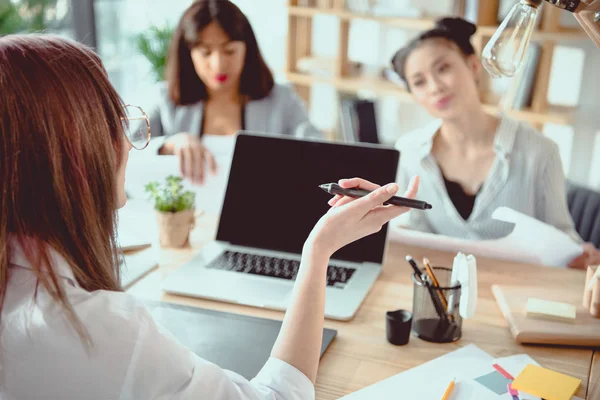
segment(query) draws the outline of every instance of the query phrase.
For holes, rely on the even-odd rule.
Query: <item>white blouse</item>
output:
[[[13,245],[9,268],[8,288],[0,320],[0,399],[4,400],[133,399],[137,400],[164,399],[262,399],[279,400],[314,399],[314,385],[304,374],[284,361],[271,357],[256,377],[250,381],[233,372],[224,370],[201,358],[179,343],[169,332],[156,324],[143,304],[127,293],[105,291],[87,292],[78,285],[68,264],[58,253],[53,253],[54,264],[76,313],[91,336],[93,346],[89,349],[84,346],[61,309],[43,288],[39,287],[35,298],[36,277],[20,248]]]
[[[497,207],[505,206],[535,218],[564,232],[578,242],[583,242],[576,231],[567,205],[565,178],[558,148],[556,144],[526,124],[503,116],[497,130],[494,143],[496,156],[488,175],[476,197],[472,212],[466,221],[458,212],[449,196],[444,183],[442,173],[431,151],[434,137],[441,125],[441,120],[436,120],[423,128],[405,135],[398,140],[396,147],[400,152],[400,187],[405,187],[412,176],[419,175],[421,180],[417,198],[432,204],[434,209],[423,211],[412,210],[397,220],[400,224],[416,230],[473,240],[495,239],[508,235],[514,228],[513,224],[492,219],[491,215]]]

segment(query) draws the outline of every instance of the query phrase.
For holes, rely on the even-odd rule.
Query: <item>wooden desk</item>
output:
[[[596,351],[594,354],[590,374],[588,391],[587,395],[589,400],[593,400],[600,399],[600,351]]]
[[[454,255],[449,253],[391,244],[388,249],[385,266],[382,273],[354,319],[348,322],[325,320],[325,326],[338,330],[338,335],[321,360],[316,387],[317,399],[335,399],[433,359],[472,342],[492,355],[498,357],[526,352],[543,366],[574,376],[582,380],[582,386],[577,395],[585,399],[600,399],[598,383],[600,379],[600,358],[596,356],[594,396],[586,397],[593,350],[554,348],[518,345],[513,339],[492,295],[491,288],[492,283],[518,285],[522,282],[536,282],[553,290],[583,290],[585,276],[579,271],[532,266],[488,259],[479,259],[479,297],[477,313],[475,319],[463,321],[463,339],[453,344],[432,344],[412,337],[407,346],[397,347],[387,343],[385,332],[385,311],[403,308],[412,310],[412,285],[410,279],[410,268],[403,259],[407,253],[418,259],[426,256],[436,265],[450,265]],[[160,267],[130,288],[129,292],[144,298],[164,301],[266,318],[282,320],[283,316],[281,312],[178,296],[166,295],[160,290],[160,285],[165,276],[191,258],[201,246],[213,237],[215,232],[215,218],[206,216],[199,219],[191,239],[191,248],[180,250],[160,250]]]

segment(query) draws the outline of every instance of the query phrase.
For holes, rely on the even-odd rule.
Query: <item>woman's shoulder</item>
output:
[[[294,89],[292,85],[288,83],[275,83],[273,87],[267,96],[263,100],[270,101],[274,103],[286,102],[293,99],[297,98],[297,94]]]
[[[124,329],[128,329],[135,333],[139,330],[140,326],[147,322],[150,318],[148,310],[146,306],[142,301],[127,293],[104,290],[100,290],[92,292],[88,292],[81,290],[74,290],[69,293],[69,298],[78,314],[81,315],[84,325],[93,327],[97,324],[104,326],[120,326]]]
[[[396,149],[403,151],[413,151],[431,143],[434,135],[439,129],[441,125],[441,120],[434,120],[421,127],[410,131],[401,135],[396,141],[395,144]]]
[[[514,126],[515,134],[513,149],[514,152],[524,154],[530,157],[537,157],[542,158],[547,157],[558,151],[558,144],[549,138],[526,122],[512,119],[509,119],[510,123]]]

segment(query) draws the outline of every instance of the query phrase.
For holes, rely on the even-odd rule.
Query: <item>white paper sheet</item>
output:
[[[216,213],[220,212],[227,184],[235,142],[235,136],[225,136],[205,135],[202,140],[206,149],[211,152],[215,159],[217,166],[217,174],[206,173],[204,184],[200,186],[192,185],[188,180],[184,181],[184,186],[196,193],[196,209]],[[132,150],[127,167],[125,186],[127,194],[133,198],[147,200],[148,196],[144,189],[145,185],[152,181],[158,181],[162,183],[167,176],[172,175],[180,176],[179,159],[175,156],[160,156]]]
[[[515,377],[529,364],[540,365],[534,360],[525,354],[495,359],[475,345],[471,344],[407,371],[396,375],[341,398],[347,400],[396,399],[441,399],[450,381],[456,379],[455,387],[449,400],[512,400],[512,396],[507,392],[501,395],[496,394],[475,380],[480,377],[496,371],[493,366],[495,362]],[[520,392],[519,396],[520,400],[540,400],[539,398]],[[574,396],[572,400],[583,400]]]
[[[158,267],[159,256],[155,246],[154,248],[146,249],[142,251],[131,254],[123,254],[124,262],[121,266],[121,283],[124,289],[127,289],[136,282],[151,271]]]
[[[441,399],[450,381],[456,378],[456,385],[449,400],[504,400],[504,396],[499,396],[480,384],[474,381],[474,379],[487,373],[493,372],[492,362],[493,358],[475,345],[469,345],[417,367],[389,378],[344,397],[342,399],[352,400],[393,399]]]
[[[460,251],[474,255],[520,262],[563,267],[583,252],[582,246],[574,241],[566,234],[551,226],[533,218],[506,207],[500,207],[494,211],[492,218],[499,220],[514,223],[516,228],[506,237],[494,240],[483,240],[479,241],[462,239],[404,229],[394,224],[390,224],[389,235],[390,240],[417,246],[455,252]]]
[[[122,251],[126,251],[138,249],[152,245],[154,235],[152,234],[156,231],[155,226],[154,214],[150,205],[142,200],[138,200],[130,199],[124,207],[118,211],[118,226],[117,231],[118,245]]]

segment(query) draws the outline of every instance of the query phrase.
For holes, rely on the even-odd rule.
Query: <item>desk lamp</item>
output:
[[[514,76],[522,64],[535,26],[536,19],[543,2],[546,1],[559,8],[573,13],[576,19],[596,45],[600,48],[600,0],[518,0],[485,47],[482,54],[482,63],[491,76],[496,78]]]

